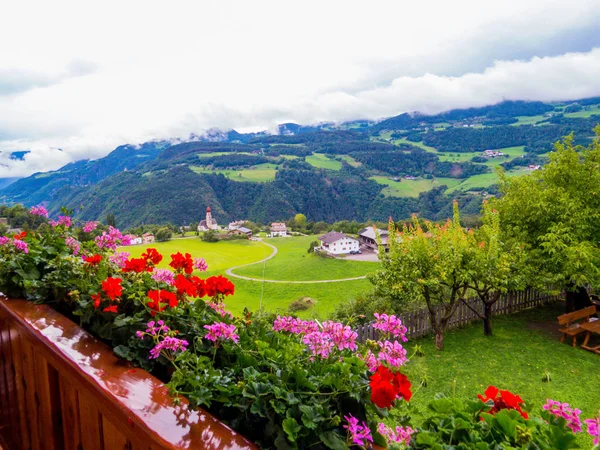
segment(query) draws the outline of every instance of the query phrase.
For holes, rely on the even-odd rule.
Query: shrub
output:
[[[165,242],[170,240],[172,236],[172,232],[169,228],[165,227],[164,227],[162,228],[161,228],[156,232],[155,237],[158,242]]]
[[[310,297],[302,297],[292,302],[289,306],[289,310],[292,312],[307,310],[313,307],[316,303],[314,299]]]
[[[208,231],[204,231],[201,237],[202,241],[209,242],[217,242],[219,239],[218,234],[213,230],[206,230]]]

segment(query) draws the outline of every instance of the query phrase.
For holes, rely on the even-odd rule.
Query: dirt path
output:
[[[365,279],[367,276],[340,279],[320,280],[298,281],[275,280],[252,278],[239,275],[233,273],[233,270],[257,264],[263,264],[267,261],[275,257],[279,250],[274,246],[261,240],[260,241],[261,243],[269,247],[273,250],[269,256],[259,261],[230,268],[226,270],[226,274],[229,276],[249,281],[274,283],[293,284],[305,284],[328,283],[351,281]]]

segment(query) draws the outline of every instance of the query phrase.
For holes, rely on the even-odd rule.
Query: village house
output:
[[[205,220],[202,220],[199,222],[197,230],[201,232],[211,230],[218,230],[218,225],[216,219],[213,218],[212,215],[210,206],[207,206],[206,211],[206,216]]]
[[[404,176],[404,179],[409,180],[416,180],[417,178],[417,177],[409,175]]]
[[[130,245],[139,245],[143,243],[143,239],[141,236],[129,235],[130,243]]]
[[[322,236],[319,237],[320,244],[320,248],[328,253],[336,255],[343,254],[347,254],[351,252],[359,252],[360,244],[358,240],[348,236],[341,232],[331,231]]]
[[[241,235],[245,235],[249,238],[247,239],[252,239],[252,231],[249,229],[245,227],[239,227],[237,228],[229,231],[228,234],[231,235],[236,235],[234,234]]]
[[[528,165],[528,170],[537,170],[541,169],[541,166],[539,165]]]
[[[238,221],[230,222],[228,226],[228,229],[231,230],[235,230],[243,226],[246,222],[247,221],[241,220]]]
[[[377,238],[379,237],[381,241],[381,245],[384,249],[385,253],[389,251],[389,234],[387,230],[381,230],[374,227],[367,227],[359,232],[359,237],[361,244],[378,252],[379,250],[379,246],[377,242]]]
[[[151,233],[146,233],[142,235],[142,239],[144,244],[154,243],[155,242],[155,238],[153,234]]]
[[[279,236],[287,236],[287,227],[285,223],[272,223],[270,229],[270,233],[272,237]]]
[[[483,152],[483,156],[486,157],[491,158],[505,156],[505,153],[501,152],[502,151],[490,150],[486,150]]]

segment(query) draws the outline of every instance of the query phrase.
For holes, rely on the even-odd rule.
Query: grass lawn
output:
[[[361,162],[357,161],[353,158],[347,155],[334,155],[338,158],[343,160],[353,167],[359,167],[363,164]]]
[[[416,142],[410,141],[404,138],[400,139],[396,139],[391,142],[397,145],[400,144],[406,144],[414,146],[430,152],[437,153],[437,149],[434,148],[426,145],[421,142]]]
[[[204,167],[196,166],[190,166],[190,169],[197,173],[211,173],[222,174],[235,181],[246,182],[265,182],[274,180],[276,172],[276,164],[266,163],[264,164],[260,164],[247,169],[237,170],[218,170],[208,169]]]
[[[410,180],[402,179],[402,181],[393,181],[384,176],[374,176],[370,178],[374,180],[379,184],[386,185],[382,192],[385,196],[398,197],[417,197],[420,193],[428,191],[438,186],[445,185],[449,187],[453,187],[461,183],[461,179],[451,178],[443,178],[425,179],[419,178],[415,180]]]
[[[517,117],[518,121],[518,122],[511,124],[511,126],[528,125],[534,125],[538,122],[543,120],[547,118],[542,115],[537,115],[535,116],[521,116]]]
[[[475,175],[448,189],[446,192],[451,193],[458,190],[467,190],[473,188],[486,188],[498,182],[498,176],[495,171],[490,173]],[[519,169],[511,170],[506,172],[507,176],[510,177],[532,173],[527,169],[521,168]]]
[[[263,265],[265,279],[294,281],[334,279],[351,278],[365,275],[380,268],[378,263],[359,261],[349,261],[341,259],[323,258],[307,252],[310,242],[317,240],[317,236],[300,236],[296,237],[264,239],[265,241],[278,248],[278,253],[274,258],[267,261],[266,265],[258,264],[234,270],[234,274],[256,278],[263,278]],[[272,250],[264,246],[268,256]]]
[[[323,154],[316,153],[305,158],[306,162],[317,168],[333,170],[339,171],[342,166],[342,162],[332,159],[330,159],[327,155]]]
[[[440,352],[435,349],[433,336],[407,343],[409,357],[415,344],[420,345],[426,355],[422,357],[413,356],[405,367],[406,373],[413,384],[413,405],[417,410],[412,414],[418,424],[427,413],[426,406],[438,392],[450,396],[454,394],[460,399],[473,399],[491,384],[518,394],[538,413],[547,398],[567,403],[582,410],[581,419],[590,418],[599,412],[600,404],[600,356],[566,344],[561,344],[556,333],[556,317],[564,312],[564,304],[560,303],[493,319],[494,337],[484,337],[481,323],[477,322],[465,328],[447,333],[445,340],[445,350]],[[591,448],[591,441],[585,432],[580,434],[579,442],[582,448]],[[550,372],[551,382],[542,382],[545,372]],[[425,378],[428,386],[418,387]]]

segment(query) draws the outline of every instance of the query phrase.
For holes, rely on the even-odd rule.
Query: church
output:
[[[216,219],[213,218],[212,215],[210,206],[208,206],[206,210],[206,218],[205,220],[201,220],[198,225],[198,231],[216,230],[219,228]]]

